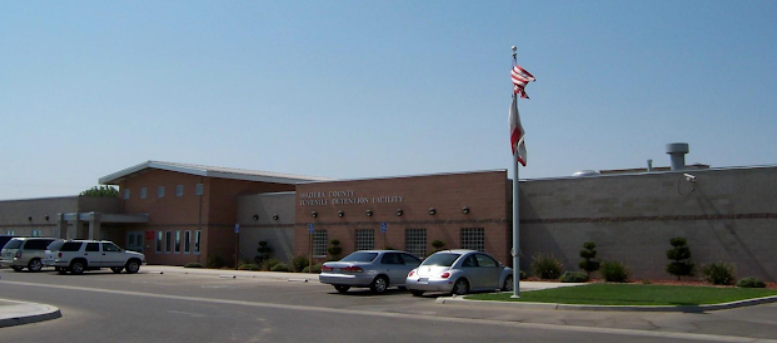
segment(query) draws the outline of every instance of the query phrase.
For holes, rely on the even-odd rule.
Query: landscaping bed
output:
[[[706,286],[691,286],[646,284],[614,284],[597,283],[574,287],[566,287],[542,290],[522,292],[520,299],[511,299],[512,293],[478,294],[467,296],[466,299],[475,300],[508,301],[550,303],[601,305],[619,305],[632,306],[636,305],[657,306],[687,306],[725,303],[742,300],[773,296],[777,296],[777,289],[771,288],[764,289]]]

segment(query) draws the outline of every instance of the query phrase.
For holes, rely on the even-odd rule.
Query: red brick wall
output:
[[[383,248],[384,242],[379,230],[381,222],[388,222],[387,244],[396,249],[405,249],[405,228],[425,228],[427,232],[427,253],[434,251],[430,244],[435,239],[445,240],[448,248],[460,248],[461,228],[485,228],[485,249],[504,263],[510,263],[507,198],[507,179],[505,171],[453,174],[399,178],[317,183],[298,185],[296,195],[295,254],[305,255],[309,249],[307,223],[314,223],[317,229],[327,229],[329,239],[340,239],[344,256],[354,249],[355,229],[370,228],[375,229],[375,249]],[[333,204],[333,198],[367,198],[366,203],[356,204]],[[402,202],[384,203],[374,203],[373,198],[382,196],[403,196]],[[300,203],[306,200],[327,200],[327,204],[312,205]],[[331,191],[353,191],[353,195],[331,196]],[[463,214],[461,209],[466,206],[470,209],[470,214]],[[396,209],[403,209],[403,216],[396,216]],[[364,214],[368,210],[373,210],[373,216],[369,217]],[[427,212],[433,207],[437,212],[432,216]],[[345,212],[345,217],[338,217],[337,213],[341,210]],[[318,213],[317,219],[310,216],[313,210]],[[311,199],[305,196],[310,193],[315,193]],[[321,197],[317,193],[325,193]]]

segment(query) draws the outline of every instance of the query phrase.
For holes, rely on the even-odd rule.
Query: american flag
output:
[[[520,94],[520,98],[529,98],[525,91],[525,86],[531,81],[536,81],[533,75],[518,65],[516,64],[513,68],[511,73],[512,79],[514,86],[514,94]]]

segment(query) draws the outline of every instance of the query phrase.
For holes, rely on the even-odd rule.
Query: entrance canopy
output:
[[[78,235],[78,229],[81,222],[89,222],[88,239],[93,240],[97,238],[102,223],[130,224],[135,223],[148,223],[150,217],[146,214],[133,215],[125,214],[120,214],[93,212],[80,213],[77,212],[73,213],[59,213],[57,223],[59,230],[59,237],[65,239],[71,239]],[[68,229],[72,227],[72,232]],[[71,223],[71,225],[66,224]]]

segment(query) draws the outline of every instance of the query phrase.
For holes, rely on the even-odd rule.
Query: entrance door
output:
[[[136,251],[142,253],[144,245],[144,231],[127,231],[127,239],[126,250]]]

